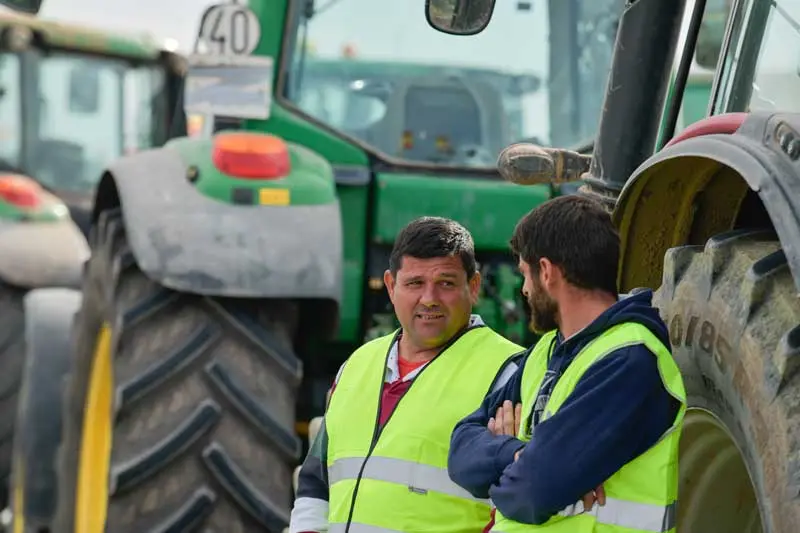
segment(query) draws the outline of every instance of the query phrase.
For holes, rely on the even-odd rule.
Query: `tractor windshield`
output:
[[[479,35],[460,37],[439,33],[427,25],[419,2],[377,2],[373,0],[326,0],[298,15],[291,64],[281,93],[309,116],[365,143],[388,156],[418,162],[473,167],[494,167],[499,150],[514,142],[529,140],[540,144],[572,147],[592,140],[598,122],[618,19],[624,0],[544,0],[497,2],[491,24]]]
[[[165,105],[157,105],[163,94],[163,73],[154,66],[134,66],[122,60],[65,53],[16,55],[8,53],[0,56],[0,164],[26,172],[52,190],[84,193],[92,190],[106,165],[120,155],[155,145],[164,128],[163,120],[157,119],[164,114]],[[23,78],[19,75],[25,61],[32,75]]]

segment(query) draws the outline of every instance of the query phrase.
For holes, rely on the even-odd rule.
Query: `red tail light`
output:
[[[290,173],[290,160],[287,144],[280,138],[272,135],[249,132],[221,132],[216,134],[213,142],[212,161],[219,170],[233,177],[248,179],[274,179],[284,177]]]
[[[0,175],[0,199],[16,207],[29,209],[38,207],[42,200],[41,191],[41,186],[33,180],[24,176],[11,174]]]

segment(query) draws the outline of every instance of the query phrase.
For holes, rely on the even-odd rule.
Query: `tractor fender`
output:
[[[732,228],[749,188],[757,193],[768,214],[785,253],[796,287],[800,292],[800,214],[794,200],[800,197],[800,158],[792,159],[776,134],[780,128],[787,126],[793,129],[800,149],[800,113],[750,113],[734,134],[721,133],[701,135],[685,139],[666,147],[643,163],[634,173],[621,192],[613,216],[621,237],[620,291],[636,287],[656,287],[660,284],[662,263],[666,249],[690,243],[699,244],[711,236]]]
[[[117,159],[102,177],[95,214],[107,207],[102,201],[112,183],[117,195],[132,252],[141,270],[151,279],[173,290],[213,296],[234,297],[327,299],[339,303],[341,296],[343,237],[338,201],[322,205],[276,206],[255,206],[231,205],[203,195],[194,188],[187,176],[187,165],[175,149],[164,147]]]
[[[78,287],[82,276],[83,265],[89,256],[89,248],[85,238],[71,218],[67,217],[60,220],[51,222],[38,222],[0,221],[0,279],[12,285],[26,289],[51,286]]]
[[[62,395],[71,364],[71,320],[81,304],[81,292],[66,288],[43,288],[28,292],[24,298],[26,355],[18,406],[12,461],[13,498],[21,498],[22,509],[16,507],[21,502],[14,502],[14,521],[25,525],[27,531],[49,530],[56,508],[58,480],[57,457],[62,438]]]

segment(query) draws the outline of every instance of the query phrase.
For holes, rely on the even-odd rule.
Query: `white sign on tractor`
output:
[[[273,79],[273,58],[254,56],[230,56],[203,54],[188,55],[188,69],[184,89],[184,105],[187,115],[197,114],[266,120],[269,116],[272,95],[271,90]]]
[[[259,43],[261,35],[261,29],[257,16],[248,6],[236,3],[218,4],[209,7],[202,16],[195,52],[226,56],[243,56],[252,54]],[[200,46],[204,50],[197,50]]]
[[[187,57],[189,67],[184,86],[184,107],[194,134],[205,136],[211,133],[215,116],[222,117],[267,120],[270,114],[274,65],[272,58],[252,55],[259,43],[261,35],[260,23],[255,13],[246,4],[234,2],[232,3],[211,5],[202,15],[194,52]]]

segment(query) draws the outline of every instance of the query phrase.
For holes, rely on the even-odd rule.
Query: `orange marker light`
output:
[[[274,179],[284,177],[290,173],[290,159],[287,145],[282,139],[276,136],[251,132],[221,132],[215,135],[212,152],[212,161],[219,170],[231,176],[246,179]]]
[[[14,174],[8,174],[4,175],[0,174],[0,199],[16,207],[30,209],[38,207],[42,200],[41,192],[42,188],[38,183],[27,177]]]

